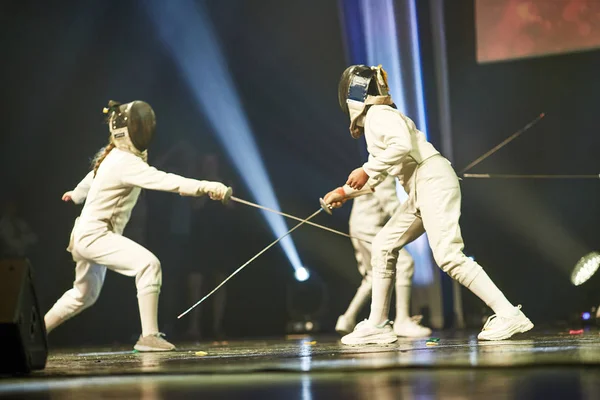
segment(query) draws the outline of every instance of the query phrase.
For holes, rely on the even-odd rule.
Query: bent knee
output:
[[[152,255],[152,257],[148,257],[148,261],[147,259],[146,263],[147,264],[149,269],[156,270],[161,270],[161,263],[159,259],[156,256]]]
[[[462,253],[456,254],[447,254],[442,257],[436,257],[436,262],[440,268],[452,278],[464,285],[468,285],[475,277],[481,269],[481,266],[471,259]]]
[[[140,267],[136,276],[136,285],[138,289],[138,294],[141,294],[153,292],[159,292],[162,284],[162,270],[160,261],[153,255],[140,263]]]
[[[99,298],[100,290],[99,288],[92,288],[85,290],[80,290],[76,288],[72,288],[68,293],[70,297],[74,299],[77,304],[77,308],[85,309],[95,304],[98,298]]]

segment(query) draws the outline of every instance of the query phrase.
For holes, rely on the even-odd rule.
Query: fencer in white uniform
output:
[[[358,324],[353,332],[342,338],[342,344],[359,345],[373,343],[391,343],[397,340],[388,318],[395,268],[399,250],[426,232],[435,261],[442,270],[470,290],[490,307],[495,313],[486,323],[478,336],[479,340],[501,340],[532,329],[533,325],[520,309],[509,302],[483,269],[473,260],[463,254],[464,245],[459,226],[461,195],[458,179],[449,161],[432,146],[409,118],[396,109],[389,94],[386,72],[380,67],[356,65],[346,69],[342,75],[339,86],[340,107],[351,117],[350,132],[355,139],[365,134],[369,158],[365,164],[351,173],[345,185],[327,194],[324,200],[333,208],[341,207],[347,198],[373,190],[388,174],[397,177],[408,195],[408,199],[403,203],[376,236],[372,246],[373,285],[370,318]]]
[[[395,212],[400,205],[396,189],[396,178],[390,175],[380,183],[372,194],[356,197],[353,202],[349,220],[349,230],[352,237],[351,241],[354,248],[359,271],[363,277],[362,282],[344,314],[339,317],[336,326],[336,331],[340,334],[345,335],[353,331],[358,314],[371,297],[372,287],[372,270],[371,265],[372,243],[376,235]],[[396,315],[393,325],[394,333],[399,336],[406,337],[423,337],[432,334],[430,329],[420,325],[420,317],[410,317],[409,310],[412,279],[414,272],[414,260],[408,251],[404,248],[399,250],[396,265],[395,291],[396,295]]]
[[[72,232],[68,249],[76,263],[74,285],[54,305],[45,316],[46,330],[50,332],[64,322],[94,304],[100,293],[107,269],[135,278],[142,331],[139,339],[134,348],[139,351],[171,351],[176,347],[164,339],[158,328],[158,302],[162,279],[161,265],[156,256],[142,246],[122,235],[142,188],[147,189],[173,192],[188,196],[202,196],[208,194],[212,200],[221,200],[226,194],[228,189],[223,183],[190,179],[160,171],[147,164],[147,148],[155,132],[155,114],[147,103],[140,101],[122,104],[111,101],[105,110],[110,128],[110,144],[98,153],[94,163],[94,168],[77,186],[74,190],[63,195],[63,200],[78,204],[86,202]]]

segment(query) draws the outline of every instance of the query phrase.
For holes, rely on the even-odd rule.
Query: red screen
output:
[[[600,0],[475,0],[476,14],[477,58],[478,62],[487,62],[577,51],[600,47]]]

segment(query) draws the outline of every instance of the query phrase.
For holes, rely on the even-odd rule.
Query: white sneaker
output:
[[[397,337],[392,329],[390,321],[388,320],[381,324],[376,326],[367,320],[364,320],[357,325],[352,333],[342,337],[341,342],[346,345],[386,344],[397,342]]]
[[[507,339],[514,335],[514,334],[527,332],[535,326],[524,314],[521,310],[521,304],[515,308],[519,312],[513,316],[500,316],[495,314],[489,317],[478,337],[481,340],[502,340]]]
[[[351,320],[344,315],[340,315],[338,319],[335,328],[336,332],[340,334],[341,335],[346,335],[350,333],[354,330],[356,323],[354,320]]]
[[[150,352],[171,351],[176,350],[175,346],[162,338],[165,336],[163,333],[157,333],[145,336],[141,336],[135,345],[134,349],[140,352]]]
[[[397,336],[408,337],[412,338],[425,337],[431,335],[432,331],[430,328],[420,325],[420,322],[423,316],[414,316],[414,317],[400,321],[394,322],[393,327],[394,332]]]

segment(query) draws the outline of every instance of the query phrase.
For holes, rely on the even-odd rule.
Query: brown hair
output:
[[[96,155],[93,160],[93,163],[94,177],[96,176],[98,169],[100,165],[104,160],[109,153],[115,148],[115,144],[111,142],[105,147],[101,149],[100,150]]]

